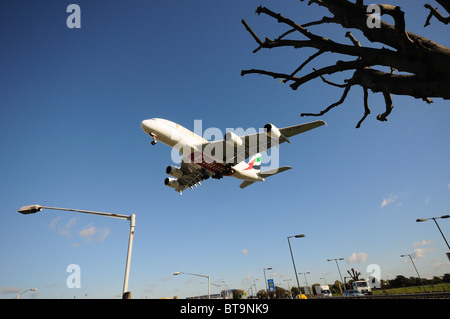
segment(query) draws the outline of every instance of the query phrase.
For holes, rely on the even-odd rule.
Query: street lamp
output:
[[[338,270],[341,280],[342,285],[343,284],[343,280],[342,277],[338,264],[337,260],[344,260],[344,258],[338,258],[334,259],[328,259],[327,261],[332,261],[334,260],[336,263]],[[346,291],[346,288],[344,284],[344,291]],[[341,292],[342,294],[342,291]]]
[[[219,293],[218,296],[219,294],[219,299],[221,299],[221,285],[220,284],[212,283],[210,284],[219,288]]]
[[[302,273],[298,273],[300,274],[304,274],[306,284],[309,288],[309,283],[308,285],[306,274],[310,274],[310,272],[304,272]]]
[[[190,273],[182,272],[174,272],[173,275],[176,276],[182,274],[197,276],[207,278],[208,280],[208,299],[210,299],[210,276],[208,275],[203,275]]]
[[[416,222],[422,222],[426,221],[430,219],[434,220],[435,223],[442,236],[444,240],[447,245],[447,246],[450,251],[450,246],[445,237],[443,233],[436,220],[437,219],[443,219],[450,218],[450,215],[443,215],[445,216],[427,218],[421,218],[416,220]],[[446,254],[450,262],[450,252],[446,253]]]
[[[17,295],[17,299],[21,299],[19,298],[25,293],[29,291],[36,291],[39,289],[35,288],[32,288],[28,289],[22,292]]]
[[[287,281],[288,289],[288,290],[290,294],[291,300],[292,298],[292,293],[291,289],[289,285],[289,281],[292,281],[292,279],[286,279],[282,281]]]
[[[423,282],[421,277],[420,276],[416,267],[410,254],[404,254],[400,256],[403,257],[409,256],[410,259],[412,263],[419,278],[423,287],[425,293],[426,291],[426,290]]]
[[[299,282],[297,273],[294,259],[290,242],[290,238],[294,237],[295,238],[303,238],[306,236],[303,234],[297,234],[299,235],[289,236],[287,237],[290,250],[290,252],[293,264],[295,274],[298,287],[299,291],[300,300],[301,298],[301,291]]]
[[[260,280],[256,278],[257,279],[252,280],[254,281],[255,293],[255,297],[256,299],[257,291],[258,293],[256,286],[256,280]]]
[[[19,213],[26,215],[39,212],[44,209],[48,209],[84,213],[103,216],[130,221],[130,230],[129,235],[127,256],[126,263],[124,280],[122,296],[125,300],[130,298],[130,294],[128,290],[129,273],[131,258],[132,247],[134,235],[135,223],[136,218],[135,214],[128,215],[124,215],[109,213],[100,212],[92,211],[80,210],[64,208],[50,207],[38,205],[27,205],[29,206],[24,206],[19,209]]]
[[[263,269],[265,281],[266,286],[266,290],[267,296],[269,296],[268,293],[268,284],[265,271],[268,270],[272,270],[272,267],[267,267],[269,268],[265,268]]]

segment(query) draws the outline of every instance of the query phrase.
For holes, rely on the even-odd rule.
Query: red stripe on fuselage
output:
[[[190,159],[193,163],[195,163],[211,172],[215,173],[219,173],[225,176],[229,176],[231,174],[226,174],[226,166],[222,163],[217,163],[214,159],[210,158],[202,153],[198,152],[195,152],[191,154]]]

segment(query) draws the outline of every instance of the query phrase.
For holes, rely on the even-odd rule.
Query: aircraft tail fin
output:
[[[258,153],[251,157],[251,158],[248,164],[248,166],[243,170],[250,170],[252,169],[257,171],[258,172],[260,171],[261,165],[261,155],[262,154]]]
[[[284,167],[282,167],[273,169],[258,173],[259,176],[263,178],[266,178],[272,176],[290,169],[292,169],[292,167],[286,166]],[[245,181],[240,184],[240,188],[242,189],[247,187],[253,184],[255,182],[253,181]]]

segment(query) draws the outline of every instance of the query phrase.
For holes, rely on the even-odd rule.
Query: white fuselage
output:
[[[201,145],[208,142],[207,140],[178,124],[168,120],[155,118],[142,121],[141,126],[144,131],[149,134],[154,134],[157,136],[157,140],[173,148],[181,144],[186,144],[198,150],[201,150]]]
[[[264,181],[264,178],[260,177],[256,171],[252,169],[246,169],[247,165],[245,161],[237,164],[232,167],[231,173],[227,173],[226,168],[226,163],[224,163],[222,158],[216,158],[206,157],[202,150],[206,144],[211,143],[200,136],[180,125],[169,120],[158,118],[153,118],[142,121],[141,126],[144,131],[158,141],[178,150],[183,156],[184,160],[189,160],[214,173],[219,173],[228,176],[232,176],[240,179],[252,181]]]

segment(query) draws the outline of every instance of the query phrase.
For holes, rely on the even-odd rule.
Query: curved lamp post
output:
[[[339,266],[337,261],[340,260],[344,260],[344,258],[336,258],[334,259],[327,259],[327,261],[332,261],[334,260],[336,263],[341,280],[343,286],[344,284],[344,291],[346,291],[346,288],[343,280],[342,277]],[[342,294],[342,289],[341,292]]]
[[[303,234],[300,234],[292,236],[287,236],[287,238],[289,246],[291,256],[293,264],[295,274],[298,288],[299,290],[299,298],[300,300],[302,295],[300,286],[297,273],[294,259],[290,242],[290,238],[294,237],[295,238],[303,238],[306,236]]]
[[[39,289],[35,288],[32,288],[28,289],[22,292],[17,295],[17,299],[21,299],[19,298],[24,294],[29,291],[36,291]]]
[[[450,251],[450,246],[445,237],[443,233],[436,220],[437,219],[443,219],[450,218],[450,215],[443,215],[445,216],[427,218],[421,218],[416,220],[416,222],[423,222],[428,220],[431,219],[434,221],[444,240],[447,245],[447,246]],[[450,262],[450,252],[446,253],[447,257],[449,260]]]
[[[131,258],[132,247],[134,235],[135,223],[136,216],[134,214],[128,215],[130,216],[124,215],[92,211],[81,210],[64,208],[50,207],[38,205],[27,205],[29,206],[24,206],[19,209],[19,213],[26,215],[36,213],[41,211],[44,209],[48,209],[84,213],[103,216],[130,221],[130,228],[128,246],[127,256],[126,263],[124,280],[122,296],[125,300],[130,298],[130,292],[128,292],[129,271]]]
[[[197,276],[207,278],[208,280],[208,299],[210,299],[210,276],[208,275],[203,275],[190,273],[182,272],[174,272],[173,274],[174,276],[182,274]]]
[[[425,293],[426,291],[426,289],[421,277],[420,276],[416,267],[410,254],[402,254],[401,257],[406,257],[407,255],[410,259],[419,278],[419,280],[420,280],[424,290]]]

